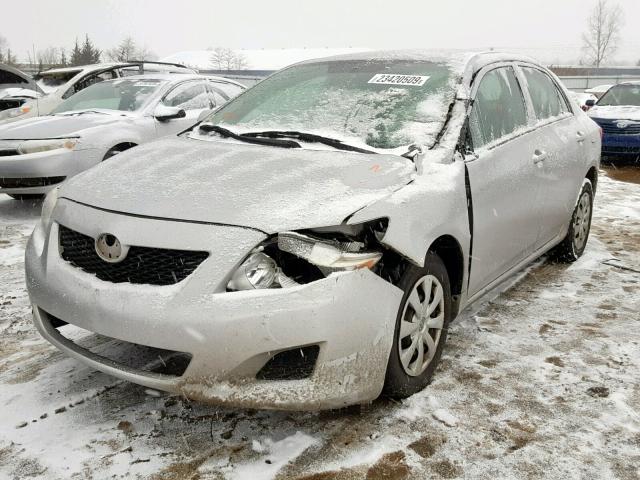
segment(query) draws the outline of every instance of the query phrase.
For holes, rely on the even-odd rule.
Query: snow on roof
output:
[[[337,55],[370,51],[370,49],[360,48],[294,48],[290,49],[243,49],[235,50],[235,52],[243,55],[247,61],[247,65],[246,70],[268,70],[266,71],[278,70],[294,63],[306,60],[333,56]],[[198,69],[215,69],[210,60],[213,50],[196,50],[194,51],[184,51],[173,54],[162,59],[163,62],[180,63]]]

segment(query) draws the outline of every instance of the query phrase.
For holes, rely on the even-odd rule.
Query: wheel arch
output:
[[[446,233],[433,241],[429,247],[428,251],[438,256],[444,264],[449,277],[451,292],[454,299],[454,317],[458,310],[460,300],[463,290],[464,280],[465,276],[464,271],[464,256],[461,245],[455,237]]]
[[[129,149],[134,147],[138,145],[137,143],[129,141],[124,141],[126,142],[120,142],[112,147],[108,148],[104,156],[103,155],[103,160],[107,159],[108,158],[113,155],[109,155],[111,152],[117,149],[121,152]]]
[[[592,166],[588,171],[585,177],[586,178],[591,181],[593,191],[594,195],[597,189],[598,176],[598,172],[595,166]]]

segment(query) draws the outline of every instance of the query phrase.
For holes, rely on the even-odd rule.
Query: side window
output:
[[[172,107],[178,107],[185,110],[206,109],[212,108],[204,83],[200,82],[190,82],[178,86],[169,92],[162,101],[162,104]]]
[[[527,87],[532,100],[534,112],[538,120],[543,120],[559,116],[566,113],[570,113],[570,110],[563,96],[555,84],[548,75],[538,69],[526,67],[521,67],[527,83]]]
[[[234,97],[238,95],[244,91],[244,89],[236,84],[218,82],[212,82],[214,89],[216,88],[222,91],[224,95],[226,95],[229,99]]]
[[[478,148],[491,143],[527,125],[527,118],[523,94],[512,67],[502,67],[490,71],[484,75],[478,88],[470,118],[470,126],[471,136],[474,148]]]

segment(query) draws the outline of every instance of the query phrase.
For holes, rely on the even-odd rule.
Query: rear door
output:
[[[474,99],[469,120],[470,146],[475,155],[466,157],[473,211],[473,238],[469,293],[473,295],[523,260],[534,250],[538,237],[540,223],[544,214],[540,198],[541,172],[531,159],[535,149],[536,133],[526,105],[522,87],[511,64],[495,67],[487,67],[476,76],[472,93]]]
[[[587,154],[585,145],[588,133],[573,111],[568,100],[555,81],[543,70],[531,65],[519,65],[530,99],[536,125],[539,129],[534,150],[538,153],[534,160],[538,174],[545,178],[541,185],[542,193],[541,199],[545,214],[540,224],[540,234],[535,248],[542,248],[564,232],[573,211],[578,192],[585,174],[584,167]]]

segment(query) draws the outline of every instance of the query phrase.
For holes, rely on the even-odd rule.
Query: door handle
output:
[[[576,134],[578,144],[584,142],[586,137],[584,132],[580,131],[579,130]]]
[[[533,164],[537,164],[544,161],[548,158],[548,155],[546,151],[538,149],[536,149],[533,155]]]

